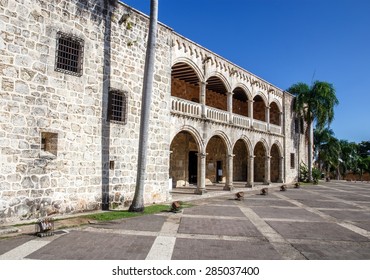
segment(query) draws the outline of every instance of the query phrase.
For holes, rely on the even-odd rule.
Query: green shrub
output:
[[[313,168],[312,171],[312,179],[314,184],[318,184],[319,180],[321,176],[321,171],[317,168]]]
[[[303,162],[300,164],[300,168],[299,181],[302,182],[309,182],[308,173],[308,166],[304,163]],[[319,180],[321,176],[321,171],[318,169],[314,167],[313,169],[312,167],[312,180],[314,184],[318,184]]]

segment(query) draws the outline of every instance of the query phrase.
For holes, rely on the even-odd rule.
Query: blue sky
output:
[[[366,0],[181,0],[159,0],[159,21],[169,26],[179,33],[284,90],[296,82],[304,82],[310,85],[313,80],[327,81],[333,84],[340,103],[335,109],[335,119],[331,126],[337,138],[357,142],[370,140],[370,1]],[[151,0],[123,0],[123,2],[140,11],[149,14]]]

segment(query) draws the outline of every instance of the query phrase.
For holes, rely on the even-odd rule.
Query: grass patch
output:
[[[160,205],[153,205],[145,207],[143,212],[130,212],[127,210],[115,210],[99,213],[84,216],[86,217],[86,218],[99,221],[107,221],[119,219],[135,217],[145,215],[153,214],[161,212],[165,212],[170,210],[170,206],[168,205],[162,205],[158,204]]]

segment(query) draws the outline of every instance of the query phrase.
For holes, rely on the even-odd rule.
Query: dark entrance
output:
[[[217,183],[222,181],[222,175],[223,177],[222,170],[222,161],[217,161],[217,166],[216,170],[217,174],[216,175],[216,181]]]
[[[189,154],[188,170],[189,178],[189,183],[192,184],[197,184],[197,176],[198,164],[198,160],[197,151],[190,151]]]

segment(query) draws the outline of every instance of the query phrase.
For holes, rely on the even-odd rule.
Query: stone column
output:
[[[200,90],[200,92],[199,101],[202,107],[201,114],[202,117],[205,118],[207,114],[206,109],[206,87],[207,83],[205,82],[199,82]]]
[[[199,153],[197,154],[198,158],[198,161],[197,188],[195,191],[195,194],[199,194],[201,195],[205,193],[206,193],[205,181],[206,173],[206,153]]]
[[[269,185],[271,182],[271,156],[266,156],[265,159],[265,171],[264,184]]]
[[[229,115],[229,123],[233,123],[233,92],[228,92],[227,95],[227,108]]]
[[[248,116],[250,119],[250,126],[253,126],[253,105],[254,101],[252,100],[248,100]]]
[[[254,157],[256,156],[250,156],[248,160],[248,166],[247,183],[247,187],[248,187],[252,188],[254,185]]]
[[[226,183],[224,187],[224,190],[226,190],[230,191],[234,189],[233,184],[233,157],[236,155],[232,154],[229,154],[227,157],[227,172]]]
[[[283,114],[281,111],[279,114],[279,126],[282,128],[283,126]],[[281,130],[282,133],[282,129]]]
[[[284,157],[280,157],[279,160],[279,174],[278,181],[279,183],[283,183],[284,182],[283,173],[284,167],[283,169],[284,165]]]
[[[270,106],[267,106],[266,109],[265,113],[265,117],[267,125],[267,131],[270,131]]]

